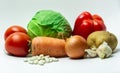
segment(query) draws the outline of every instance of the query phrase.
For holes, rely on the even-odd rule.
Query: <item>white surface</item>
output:
[[[33,65],[28,64],[23,62],[23,60],[24,58],[9,56],[4,52],[4,44],[3,35],[5,31],[8,27],[12,25],[17,24],[26,28],[27,27],[27,23],[31,20],[32,16],[39,10],[44,9],[51,9],[62,13],[70,23],[72,27],[76,18],[80,13],[84,11],[88,11],[94,14],[95,13],[96,13],[103,17],[104,20],[107,27],[107,30],[114,33],[117,37],[120,42],[120,39],[120,16],[120,0],[0,0],[0,69],[0,73],[81,73],[120,73],[120,44],[118,44],[117,48],[117,52],[113,54],[111,58],[106,59],[102,60],[100,58],[88,59],[84,59],[72,60],[68,58],[60,58],[58,62],[47,64],[43,66]]]

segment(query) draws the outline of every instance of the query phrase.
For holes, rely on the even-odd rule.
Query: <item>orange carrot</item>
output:
[[[65,40],[61,39],[54,38],[50,37],[35,37],[32,41],[32,55],[35,56],[33,55],[38,55],[42,54],[51,56],[56,57],[63,57],[67,56],[65,50]]]

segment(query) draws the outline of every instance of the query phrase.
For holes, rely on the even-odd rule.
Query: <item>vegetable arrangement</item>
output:
[[[86,11],[80,14],[75,21],[73,32],[69,23],[65,18],[65,17],[60,14],[60,13],[50,10],[40,10],[42,11],[38,11],[28,24],[27,26],[27,30],[24,28],[20,26],[14,25],[10,27],[6,30],[4,34],[5,44],[5,48],[8,54],[9,53],[10,55],[19,56],[26,56],[29,54],[30,54],[34,57],[42,55],[49,56],[49,58],[52,57],[64,57],[68,56],[69,58],[76,59],[88,57],[97,57],[97,56],[103,59],[103,58],[110,57],[115,49],[118,43],[117,38],[113,33],[106,31],[107,30],[103,20],[99,15],[95,14],[96,15],[91,15],[90,13]],[[36,59],[38,64],[38,62],[40,60]],[[27,62],[29,61],[28,59]]]

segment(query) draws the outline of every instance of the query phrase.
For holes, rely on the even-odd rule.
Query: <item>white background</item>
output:
[[[3,36],[6,29],[10,26],[16,24],[22,26],[26,28],[28,23],[36,12],[39,10],[44,10],[48,9],[57,11],[64,15],[71,25],[72,27],[72,29],[76,18],[80,13],[84,11],[88,11],[92,13],[93,14],[99,14],[103,18],[105,23],[107,27],[107,30],[113,33],[117,36],[118,40],[120,41],[120,0],[0,0],[0,69],[0,73],[81,73],[120,73],[120,53],[119,48],[120,50],[120,46],[119,42],[118,45],[116,49],[116,53],[113,54],[111,58],[106,59],[102,60],[99,58],[84,59],[72,60],[68,58],[61,58],[60,57],[59,62],[47,64],[43,65],[45,66],[31,65],[23,62],[23,59],[25,58],[17,57],[10,56],[4,53],[4,41]]]

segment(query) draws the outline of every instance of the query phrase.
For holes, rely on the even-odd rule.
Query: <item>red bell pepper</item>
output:
[[[86,11],[82,13],[77,17],[77,18],[75,22],[74,28],[72,34],[75,35],[80,35],[84,37],[86,40],[88,36],[88,35],[93,32],[95,31],[99,31],[104,30],[105,32],[106,28],[106,27],[102,18],[98,15],[96,14],[92,15],[88,12]]]

